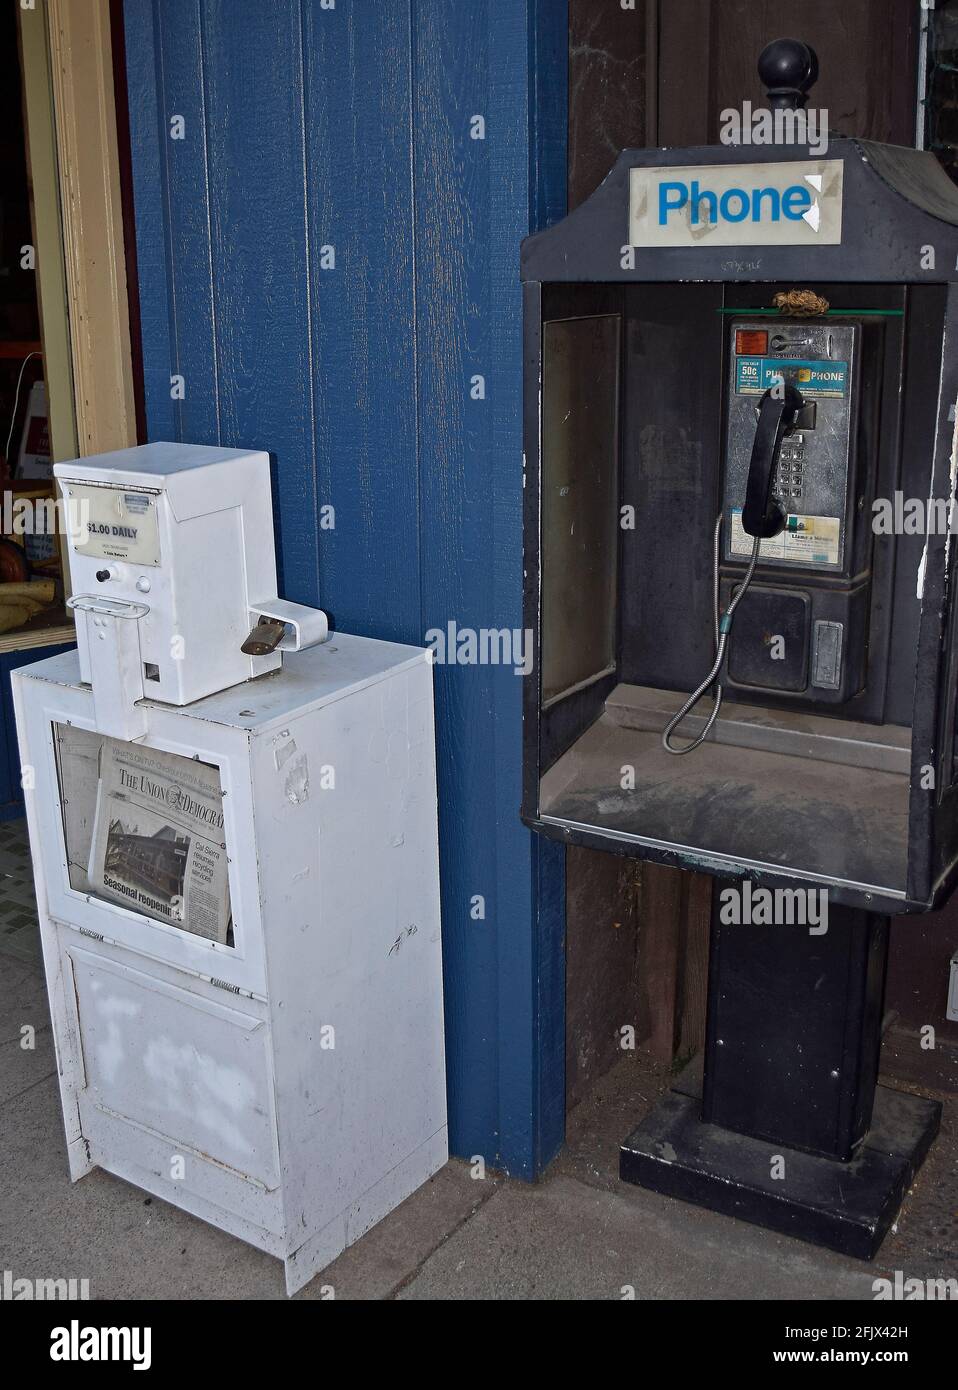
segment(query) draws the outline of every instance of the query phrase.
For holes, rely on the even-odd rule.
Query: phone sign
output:
[[[738,356],[736,360],[735,391],[739,394],[762,394],[782,378],[794,383],[806,398],[843,398],[847,392],[849,365],[847,361],[795,359],[791,358]]]
[[[843,160],[802,159],[784,162],[636,168],[630,169],[629,244],[641,247],[836,245],[842,238]]]

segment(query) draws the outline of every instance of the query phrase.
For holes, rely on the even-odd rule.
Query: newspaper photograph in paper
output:
[[[92,891],[144,914],[219,943],[227,943],[230,917],[227,856],[224,834],[223,796],[217,768],[200,761],[105,737],[100,753],[96,808],[88,875]]]

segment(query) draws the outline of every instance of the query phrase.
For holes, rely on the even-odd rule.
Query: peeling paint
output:
[[[305,754],[299,754],[294,760],[287,773],[284,786],[286,798],[293,804],[304,804],[309,798],[309,783],[308,762]]]
[[[293,756],[297,749],[297,745],[288,730],[284,730],[272,739],[274,765],[277,771],[281,770],[285,763]]]

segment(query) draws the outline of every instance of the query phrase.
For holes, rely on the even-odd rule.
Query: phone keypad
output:
[[[782,502],[800,502],[804,495],[804,474],[806,453],[804,435],[794,435],[782,442],[778,465],[773,480],[773,494]]]

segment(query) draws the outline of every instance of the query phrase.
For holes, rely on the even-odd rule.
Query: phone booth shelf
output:
[[[877,1088],[888,916],[931,910],[951,893],[958,870],[955,609],[947,527],[916,534],[873,534],[873,501],[913,497],[947,510],[953,496],[958,365],[958,193],[930,153],[834,137],[823,160],[800,146],[625,150],[597,192],[564,220],[523,243],[525,402],[525,624],[535,635],[535,675],[525,683],[523,820],[539,834],[716,876],[727,886],[827,892],[829,930],[721,924],[713,912],[705,1070],[694,1067],[622,1148],[623,1178],[865,1257],[874,1254],[939,1126],[936,1104]],[[784,345],[782,368],[792,381],[796,341],[819,345],[803,355],[829,357],[840,325],[854,326],[856,360],[842,362],[848,413],[847,498],[833,525],[847,547],[844,591],[836,563],[809,574],[759,553],[753,591],[741,605],[738,671],[746,642],[770,640],[762,608],[807,623],[794,683],[734,674],[735,630],[722,674],[728,697],[707,739],[685,758],[669,757],[661,733],[709,671],[715,641],[713,601],[725,609],[745,574],[714,538],[717,515],[728,547],[730,488],[749,466],[733,462],[739,352],[732,324]],[[815,678],[819,636],[838,627],[839,648],[859,671],[844,687]],[[798,288],[824,296],[829,312],[801,320],[776,313],[773,296]],[[813,434],[804,433],[806,490],[825,433]],[[789,1181],[769,1180],[769,1159],[785,1148]],[[706,718],[695,710],[681,726],[683,740],[703,732]],[[710,211],[758,212],[755,227]],[[789,222],[785,198],[815,215]],[[696,197],[708,210],[698,226],[690,216]],[[839,592],[854,593],[834,622]],[[833,605],[820,626],[815,605]],[[818,399],[818,424],[833,417]]]

